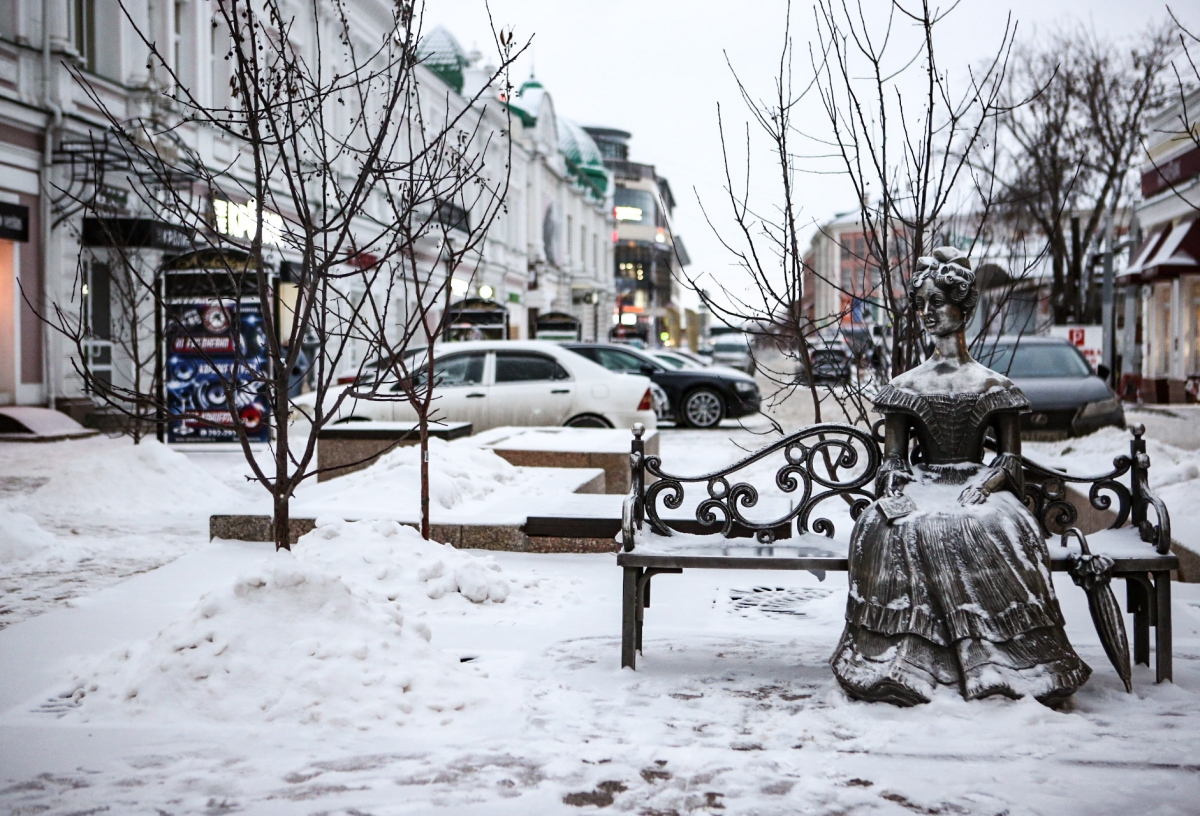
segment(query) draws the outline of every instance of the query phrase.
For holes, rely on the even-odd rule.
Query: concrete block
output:
[[[318,481],[323,481],[367,468],[384,454],[398,447],[419,444],[419,431],[413,423],[380,422],[354,422],[325,427],[318,434],[317,452],[318,466],[323,470],[318,475]],[[428,428],[429,437],[447,441],[471,435],[472,423],[454,422]]]
[[[256,542],[273,542],[272,517],[263,515],[210,515],[210,539],[216,538]],[[315,519],[307,518],[290,518],[289,523],[289,543],[295,544],[301,536],[315,529]]]

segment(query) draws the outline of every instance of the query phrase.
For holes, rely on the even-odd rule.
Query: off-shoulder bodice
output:
[[[909,416],[920,441],[925,461],[935,465],[969,461],[982,462],[983,438],[995,415],[1002,412],[1021,412],[1029,409],[1029,401],[1015,385],[995,387],[983,393],[962,393],[954,394],[920,393],[888,383],[874,399],[875,408],[883,414],[902,413]]]

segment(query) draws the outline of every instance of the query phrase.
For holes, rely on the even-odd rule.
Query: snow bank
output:
[[[429,439],[431,502],[445,509],[451,509],[465,502],[479,500],[494,492],[498,487],[515,484],[518,469],[491,451],[464,445],[455,445],[439,439]],[[394,507],[404,496],[415,504],[420,494],[420,447],[415,445],[397,448],[381,458],[369,468],[313,486],[305,494],[306,500],[316,506],[335,508],[344,499],[351,499],[356,506]]]
[[[456,593],[475,603],[491,602],[500,603],[507,599],[510,585],[493,557],[475,555],[458,550],[449,545],[424,540],[416,530],[389,520],[347,522],[334,518],[317,518],[317,529],[300,539],[294,550],[298,558],[340,576],[357,590],[375,601],[390,602],[419,590],[432,600]]]
[[[348,522],[322,518],[314,531],[300,539],[293,552],[273,553],[257,570],[202,598],[187,615],[164,628],[155,638],[103,658],[60,695],[79,705],[82,717],[123,718],[142,715],[170,719],[191,716],[228,722],[284,721],[367,728],[380,723],[398,723],[459,709],[477,697],[478,672],[430,645],[431,630],[411,612],[450,594],[474,603],[503,602],[510,587],[493,558],[476,556],[421,539],[417,531],[389,521]]]
[[[429,628],[405,623],[399,603],[368,600],[340,577],[283,552],[270,557],[260,570],[239,577],[230,587],[204,597],[188,615],[168,626],[155,639],[106,657],[65,696],[82,703],[82,715],[123,718],[149,714],[154,718],[198,717],[226,722],[279,721],[365,728],[384,722],[402,724],[415,716],[463,708],[470,699],[471,676],[453,656],[442,654],[428,644]]]
[[[33,493],[25,504],[32,510],[47,514],[142,516],[161,513],[206,515],[212,512],[226,512],[244,502],[242,497],[186,457],[153,440],[143,440],[140,445],[125,444],[70,457],[54,470],[48,482]]]
[[[29,557],[36,554],[55,550],[57,542],[54,536],[40,528],[32,518],[24,514],[0,509],[0,564]]]
[[[1098,475],[1112,470],[1114,457],[1121,455],[1128,456],[1131,436],[1127,430],[1109,427],[1084,437],[1074,438],[1052,443],[1024,443],[1028,454],[1039,462],[1066,468],[1073,475]],[[1149,480],[1152,488],[1160,488],[1200,478],[1200,452],[1186,450],[1152,439],[1146,439],[1148,454],[1150,458]]]

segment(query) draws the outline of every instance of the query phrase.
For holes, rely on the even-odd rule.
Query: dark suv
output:
[[[698,428],[715,428],[723,418],[736,418],[759,412],[761,399],[757,384],[753,378],[728,369],[716,371],[710,369],[670,368],[646,354],[624,345],[596,343],[564,343],[565,347],[612,371],[645,375],[664,390],[668,396],[670,416],[678,423]]]
[[[1124,427],[1125,421],[1122,405],[1110,386],[1095,373],[1078,349],[1063,339],[1040,337],[1001,337],[983,337],[975,356],[980,363],[1010,378],[1024,393],[1031,403],[1031,411],[1021,416],[1022,437],[1035,440],[1049,440],[1085,435],[1106,426]]]

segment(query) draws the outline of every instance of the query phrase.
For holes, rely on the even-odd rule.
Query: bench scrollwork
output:
[[[849,503],[851,516],[856,519],[875,498],[870,489],[881,460],[880,448],[871,433],[845,424],[822,424],[810,426],[787,436],[723,469],[695,476],[680,476],[664,470],[659,456],[646,456],[640,448],[640,435],[637,428],[631,462],[634,487],[626,503],[622,530],[625,550],[632,550],[633,534],[645,521],[659,535],[670,536],[672,532],[660,515],[660,507],[675,511],[684,505],[686,485],[703,485],[706,494],[696,507],[695,518],[700,526],[729,536],[735,527],[752,532],[760,544],[772,544],[780,528],[795,523],[800,531],[834,536],[834,523],[825,517],[813,517],[820,503],[839,496]],[[749,518],[743,511],[756,506],[760,497],[758,488],[748,481],[737,481],[736,474],[780,454],[784,460],[773,475],[776,488],[793,500],[789,512],[767,520]]]
[[[856,520],[873,500],[874,477],[882,460],[878,427],[867,431],[850,425],[828,423],[805,427],[720,470],[693,476],[681,476],[664,470],[660,456],[645,455],[641,426],[635,427],[631,459],[632,486],[623,508],[622,533],[624,550],[633,550],[635,534],[646,522],[655,533],[666,536],[673,534],[660,511],[681,509],[688,485],[702,486],[705,493],[694,511],[698,527],[728,536],[737,528],[741,535],[753,534],[761,545],[773,544],[779,530],[795,523],[797,532],[812,532],[833,538],[835,525],[828,518],[814,515],[821,503],[838,496],[850,505],[850,517]],[[1022,456],[1026,488],[1025,503],[1039,523],[1045,536],[1059,536],[1078,523],[1079,511],[1068,487],[1075,486],[1094,510],[1113,514],[1111,529],[1133,523],[1143,540],[1153,545],[1159,554],[1168,554],[1171,541],[1170,519],[1164,503],[1148,486],[1149,459],[1142,426],[1133,426],[1129,454],[1115,457],[1112,470],[1095,476],[1078,476],[1045,467]],[[761,494],[744,471],[781,454],[783,461],[774,473],[774,482],[780,493],[793,499],[788,513],[766,520],[750,518],[744,511],[757,505]]]

